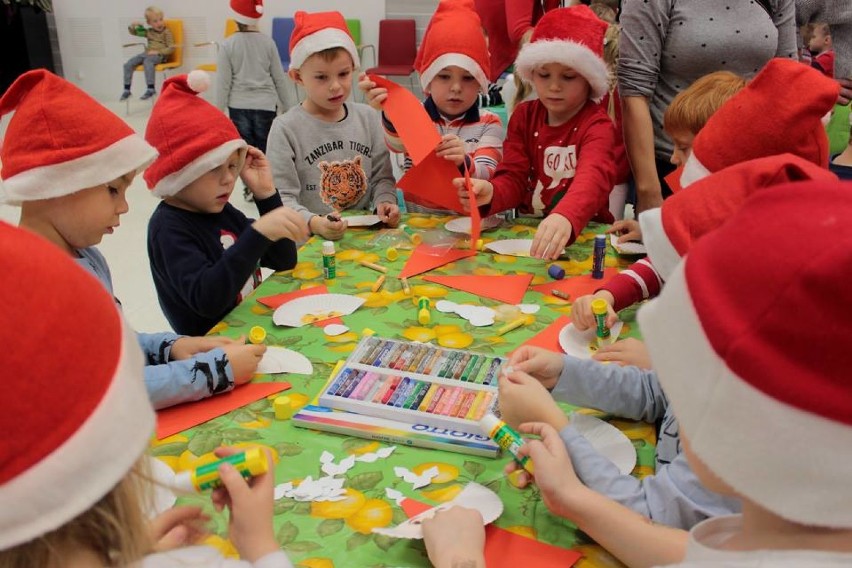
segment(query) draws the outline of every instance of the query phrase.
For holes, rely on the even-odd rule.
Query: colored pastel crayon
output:
[[[472,357],[470,353],[465,353],[460,360],[456,365],[451,376],[454,379],[459,380],[461,377],[463,371]]]
[[[372,366],[379,366],[382,357],[392,348],[393,344],[389,341],[385,341],[377,351],[373,354],[371,354],[371,358],[363,363]]]
[[[463,360],[465,356],[465,353],[458,352],[456,357],[453,361],[448,367],[446,371],[446,376],[444,377],[450,379],[454,378],[454,372],[458,369],[459,365]]]
[[[491,385],[493,380],[495,376],[496,371],[500,369],[501,363],[499,359],[493,359],[486,373],[483,377],[482,384]]]
[[[384,378],[380,375],[376,373],[376,378],[371,383],[370,387],[363,395],[361,399],[368,402],[372,402],[377,393],[382,387],[384,383]]]
[[[368,364],[375,359],[376,356],[387,343],[387,340],[379,339],[365,354],[359,361],[359,363],[364,364]]]
[[[434,414],[437,407],[440,403],[442,398],[446,396],[448,388],[443,386],[439,386],[427,408],[426,412]]]
[[[399,399],[406,391],[410,382],[410,379],[406,377],[401,380],[395,391],[387,403],[388,406],[394,406]]]
[[[428,393],[431,387],[428,383],[421,383],[422,387],[418,392],[415,397],[411,404],[405,407],[413,410],[418,410],[427,393]]]
[[[357,400],[363,400],[365,396],[372,388],[379,376],[377,373],[369,372],[365,376],[360,382],[357,388],[353,392],[350,398]]]
[[[494,360],[494,365],[493,369],[489,369],[489,375],[487,384],[491,385],[496,386],[498,380],[498,376],[502,368],[505,360],[499,357]]]
[[[433,369],[439,361],[442,356],[442,350],[435,348],[428,360],[423,366],[422,373],[425,374],[431,374]]]
[[[400,379],[399,377],[389,377],[390,383],[388,388],[381,400],[381,404],[386,405],[392,397],[399,385]]]
[[[470,410],[473,403],[478,394],[477,392],[473,391],[469,391],[464,398],[463,402],[460,406],[459,411],[453,416],[464,419]]]
[[[467,364],[461,373],[460,380],[464,382],[467,382],[471,372],[480,357],[479,355],[473,354]]]
[[[494,397],[493,393],[486,392],[485,397],[482,403],[475,416],[474,415],[474,419],[478,421],[487,413],[491,411],[490,407]]]
[[[476,382],[476,379],[481,369],[485,364],[488,358],[485,356],[480,356],[471,370],[468,376],[468,382]]]
[[[355,381],[360,371],[352,369],[345,379],[338,388],[335,393],[336,396],[343,396],[347,389],[349,389]]]
[[[448,411],[448,416],[455,417],[459,412],[464,401],[469,393],[469,391],[462,389],[458,396],[454,400],[451,406]]]
[[[446,396],[442,398],[440,405],[436,409],[435,414],[447,415],[449,410],[454,402],[458,396],[461,389],[458,387],[452,387]]]
[[[326,393],[330,395],[335,395],[337,390],[347,377],[352,370],[348,368],[346,368],[339,373],[335,378],[331,385],[326,389]]]
[[[399,400],[397,402],[396,406],[399,408],[407,408],[413,403],[414,397],[419,389],[421,382],[411,378],[403,397]]]
[[[409,409],[413,406],[414,402],[417,398],[421,391],[427,389],[426,383],[419,381],[414,381],[414,385],[405,400],[401,406],[405,409]]]
[[[425,357],[430,350],[428,346],[424,345],[418,352],[405,370],[409,372],[415,372],[418,368],[421,362]]]
[[[417,408],[417,410],[422,411],[426,411],[432,399],[439,387],[436,383],[432,383],[428,389],[425,393],[420,403]]]
[[[392,378],[385,376],[380,379],[380,385],[377,391],[372,396],[371,402],[376,403],[381,403],[382,399],[387,392],[390,387],[392,383]]]
[[[358,371],[358,373],[348,380],[345,388],[340,396],[348,398],[355,389],[359,385],[361,380],[366,373],[366,371]]]
[[[379,340],[373,337],[368,337],[352,355],[352,360],[358,360],[360,363],[365,354],[369,352],[375,345]]]
[[[442,367],[438,374],[439,377],[446,378],[448,377],[450,372],[457,361],[461,356],[461,352],[452,352],[445,363]]]
[[[408,397],[414,388],[416,381],[409,378],[405,378],[404,381],[407,381],[403,387],[399,389],[399,393],[394,402],[388,404],[398,408],[402,408]]]
[[[472,420],[477,413],[483,402],[485,398],[485,391],[479,391],[475,396],[468,412],[466,413],[464,418],[467,420]]]
[[[387,362],[395,360],[395,357],[401,352],[404,347],[404,344],[392,342],[390,348],[385,352],[380,355],[374,363],[373,366],[387,367]]]
[[[417,353],[421,350],[421,346],[416,345],[412,345],[404,352],[402,357],[394,363],[393,369],[402,370],[406,368]]]

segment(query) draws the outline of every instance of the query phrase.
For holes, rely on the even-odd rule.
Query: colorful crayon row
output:
[[[400,342],[370,337],[360,346],[349,360],[363,365],[463,381],[488,385],[496,385],[499,369],[503,362],[501,358],[468,352],[439,348],[425,344]]]
[[[378,404],[390,407],[467,420],[479,420],[488,410],[495,396],[493,392],[446,386],[406,377],[383,375],[376,372],[346,368],[337,377],[325,392],[326,396],[334,396],[364,403]]]

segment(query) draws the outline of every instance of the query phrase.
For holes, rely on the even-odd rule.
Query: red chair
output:
[[[415,20],[411,19],[399,20],[384,19],[379,22],[379,47],[377,57],[377,66],[366,70],[367,73],[389,76],[407,76],[412,90],[415,91],[415,85],[412,75],[415,71],[414,64],[417,50],[416,41]]]

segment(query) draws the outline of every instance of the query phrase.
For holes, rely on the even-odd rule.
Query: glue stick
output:
[[[431,315],[429,310],[430,306],[430,302],[429,298],[424,296],[418,299],[418,322],[422,325],[427,325],[431,319]]]
[[[596,338],[599,347],[611,343],[611,336],[609,328],[606,325],[606,320],[608,311],[608,307],[605,300],[599,298],[591,301],[591,306],[592,312],[595,318],[596,326]]]
[[[399,228],[408,239],[415,245],[419,245],[422,241],[422,237],[419,233],[415,232],[412,228],[405,224],[399,226]]]
[[[333,241],[324,241],[322,245],[322,254],[323,276],[325,280],[332,280],[336,278],[336,269],[335,246]]]
[[[530,474],[534,474],[533,464],[529,456],[519,457],[518,452],[523,444],[523,440],[518,432],[513,429],[504,422],[492,414],[486,414],[479,422],[480,428],[502,449],[510,453],[516,461]]]
[[[201,466],[193,470],[184,471],[175,475],[174,484],[176,489],[186,492],[198,492],[216,488],[222,485],[218,469],[223,463],[230,463],[245,479],[268,472],[268,464],[267,457],[261,448],[253,448],[244,452],[232,455]]]

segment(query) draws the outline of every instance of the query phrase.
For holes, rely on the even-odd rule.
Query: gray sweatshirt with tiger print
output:
[[[356,209],[373,211],[379,202],[397,203],[395,180],[378,112],[363,103],[346,103],[346,116],[339,122],[329,123],[313,117],[298,105],[276,118],[271,128],[267,144],[267,156],[270,162],[275,185],[281,195],[283,204],[298,211],[308,220],[315,214],[323,215],[338,210]]]

